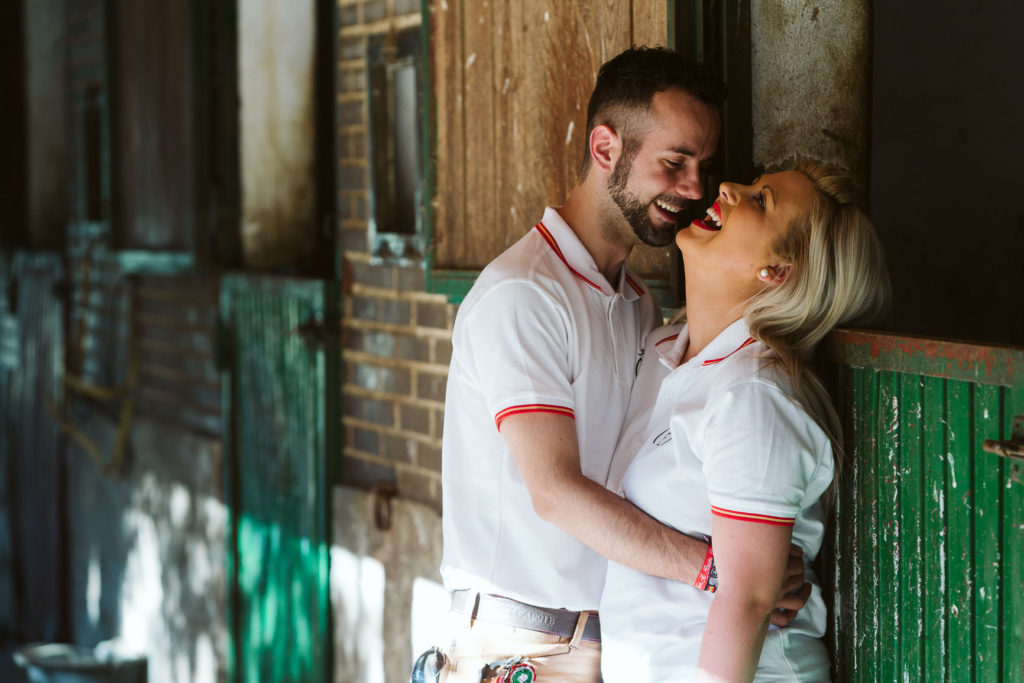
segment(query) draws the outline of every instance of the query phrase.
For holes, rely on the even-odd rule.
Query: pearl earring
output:
[[[768,278],[770,274],[770,270],[767,268],[762,268],[759,272],[760,277],[764,278]]]

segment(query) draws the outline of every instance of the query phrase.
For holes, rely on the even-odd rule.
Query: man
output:
[[[608,489],[610,472],[622,472],[622,464],[611,462],[646,334],[661,318],[649,289],[623,266],[634,244],[667,245],[675,237],[684,208],[702,197],[701,170],[714,153],[719,131],[720,87],[706,77],[700,67],[665,49],[629,49],[602,66],[588,109],[586,154],[576,185],[561,208],[547,208],[537,227],[485,268],[460,309],[454,329],[454,350],[447,388],[443,453],[443,581],[453,593],[450,636],[445,642],[447,681],[600,680],[598,607],[608,558],[651,574],[693,583],[712,558],[708,545],[663,526]]]

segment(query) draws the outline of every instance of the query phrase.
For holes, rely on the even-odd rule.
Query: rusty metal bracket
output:
[[[983,450],[1008,459],[1012,461],[1010,474],[1010,478],[1017,483],[1024,484],[1024,479],[1021,475],[1021,464],[1024,460],[1024,415],[1019,415],[1014,417],[1011,428],[1011,438],[1007,440],[1000,440],[986,439],[983,443]]]
[[[388,531],[392,528],[393,508],[393,500],[398,492],[395,484],[387,482],[381,482],[374,485],[371,489],[371,494],[373,498],[373,514],[376,528],[381,531]]]

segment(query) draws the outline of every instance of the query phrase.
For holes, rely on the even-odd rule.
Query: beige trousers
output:
[[[570,647],[571,639],[519,628],[488,623],[476,620],[471,623],[467,616],[456,612],[448,612],[448,638],[439,646],[449,660],[441,680],[447,683],[469,683],[492,682],[518,683],[531,679],[522,671],[519,676],[507,676],[516,668],[494,667],[495,663],[522,656],[524,665],[533,670],[533,680],[539,683],[600,683],[600,644],[579,640],[577,647]],[[582,632],[583,625],[579,624],[578,631]]]

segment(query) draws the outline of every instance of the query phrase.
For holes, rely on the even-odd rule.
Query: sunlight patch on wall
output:
[[[331,551],[331,575],[330,579],[335,607],[335,658],[353,676],[350,680],[354,683],[375,683],[384,681],[384,659],[383,624],[385,593],[385,566],[375,558],[357,555],[342,547],[332,546]]]
[[[416,577],[413,583],[411,613],[411,641],[412,651],[411,655],[413,662],[423,652],[436,644],[438,625],[440,617],[448,612],[451,602],[451,596],[441,583],[421,577]]]
[[[95,626],[99,624],[100,616],[100,606],[102,594],[102,576],[97,548],[91,545],[89,553],[89,558],[87,572],[86,599],[86,608],[87,616],[91,624]]]

